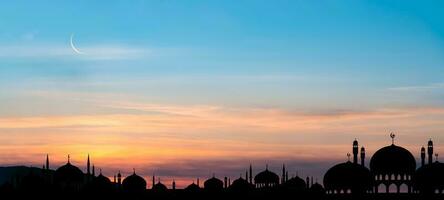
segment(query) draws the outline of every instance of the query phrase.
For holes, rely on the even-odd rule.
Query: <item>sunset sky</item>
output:
[[[134,171],[148,178],[154,173],[168,184],[174,177],[182,187],[198,177],[205,179],[213,174],[237,178],[252,163],[256,173],[264,169],[266,164],[277,173],[284,162],[292,175],[313,176],[321,182],[324,172],[335,163],[344,162],[355,138],[366,147],[368,159],[380,147],[391,144],[389,132],[396,132],[396,143],[407,148],[417,157],[419,148],[432,138],[437,152],[444,154],[444,1],[329,1],[271,1],[251,0],[203,1],[156,0],[148,1],[86,1],[12,1],[0,3],[0,165],[42,166],[47,153],[50,157],[53,170],[63,165],[70,153],[73,163],[84,169],[88,152],[97,168],[102,168],[105,175],[112,176],[120,169],[125,176]],[[75,46],[82,54],[75,52],[70,43],[71,35]]]

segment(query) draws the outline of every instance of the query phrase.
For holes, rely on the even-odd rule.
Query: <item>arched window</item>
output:
[[[397,193],[397,188],[395,184],[390,184],[389,187],[389,193]]]
[[[396,180],[396,178],[394,174],[392,174],[391,173],[390,180]]]
[[[400,187],[400,193],[408,193],[409,190],[407,184],[403,183],[405,184],[401,184]]]
[[[381,184],[378,185],[378,193],[386,193],[386,186],[385,185],[381,183]]]

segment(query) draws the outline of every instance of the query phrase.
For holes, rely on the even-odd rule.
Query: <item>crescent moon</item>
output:
[[[74,44],[73,41],[74,34],[71,34],[70,41],[70,43],[72,50],[78,54],[84,54],[84,53],[77,49]]]

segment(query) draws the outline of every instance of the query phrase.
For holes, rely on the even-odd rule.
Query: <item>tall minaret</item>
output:
[[[155,174],[153,172],[152,183],[153,188],[155,184]]]
[[[252,166],[250,163],[249,172],[249,180],[250,184],[253,184],[253,175],[252,172],[253,174],[252,170]]]
[[[48,170],[49,170],[49,156],[47,153],[46,160],[46,164],[45,169]]]
[[[285,172],[286,174],[285,164],[283,164],[282,172],[281,183],[281,184],[285,183]]]
[[[358,146],[358,141],[355,139],[353,142],[353,163],[356,164],[358,163],[358,149],[359,151]]]
[[[365,149],[362,145],[361,150],[361,154],[360,152],[361,160],[361,165],[364,166],[365,166]]]
[[[308,190],[310,187],[310,180],[308,176],[306,178],[306,184]]]
[[[92,170],[92,176],[96,177],[95,176],[95,167],[93,163]]]
[[[428,157],[428,164],[432,164],[433,162],[433,143],[431,139],[428,141],[428,147],[427,151]]]
[[[90,172],[90,157],[88,153],[87,162],[87,175],[88,175],[92,174]]]
[[[122,179],[121,181],[122,176],[120,172],[120,169],[117,175],[117,179],[119,179],[117,181],[119,186],[120,186],[122,182],[121,183]]]
[[[174,178],[172,184],[172,189],[175,190],[176,188],[176,184]]]
[[[423,146],[421,149],[421,166],[424,166],[425,164],[425,158],[426,156],[425,149]]]

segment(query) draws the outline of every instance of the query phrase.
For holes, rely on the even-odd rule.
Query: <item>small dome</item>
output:
[[[267,169],[264,171],[263,171],[256,175],[254,179],[256,184],[274,185],[275,185],[279,184],[279,176],[276,174],[272,172]]]
[[[152,188],[153,191],[160,192],[164,192],[168,190],[168,189],[165,185],[160,182],[159,182],[155,184]]]
[[[222,190],[223,188],[223,182],[220,180],[214,177],[213,177],[209,179],[204,182],[204,189],[206,190],[210,190],[215,191]]]
[[[135,174],[137,173],[133,173],[133,174],[125,178],[122,183],[122,186],[124,190],[133,192],[140,191],[138,192],[146,190],[146,181],[141,177],[137,175]]]
[[[189,185],[185,188],[186,191],[191,192],[196,192],[201,190],[201,189],[197,184],[193,183]]]
[[[326,190],[335,191],[345,191],[349,190],[353,193],[363,193],[370,189],[371,189],[373,179],[369,170],[365,167],[358,164],[354,164],[349,161],[344,163],[338,164],[329,169],[324,176],[324,185]]]
[[[54,179],[56,183],[83,183],[84,177],[84,175],[82,171],[77,167],[73,165],[68,162],[67,164],[60,167],[56,170],[54,175]]]
[[[310,190],[309,188],[310,193],[320,195],[325,194],[325,190],[323,186],[316,182],[316,183],[313,184],[310,188]]]
[[[378,150],[372,157],[370,161],[370,170],[375,174],[388,174],[386,175],[395,174],[413,174],[416,168],[416,161],[412,154],[406,149],[392,144],[392,145],[384,147]]]
[[[307,188],[307,184],[306,183],[303,179],[298,176],[297,176],[290,179],[283,184],[283,186],[285,189],[296,190],[305,190]]]
[[[245,192],[250,190],[254,188],[255,187],[246,180],[241,177],[237,179],[233,181],[233,182],[229,187],[230,190],[238,192]]]
[[[93,179],[92,183],[91,188],[93,191],[106,192],[107,192],[112,189],[113,186],[109,178],[105,177],[101,172],[98,176]]]
[[[437,189],[441,190],[444,189],[444,163],[437,162],[433,162],[435,163],[425,165],[419,168],[416,172],[413,179],[415,188],[423,193],[432,193]]]

